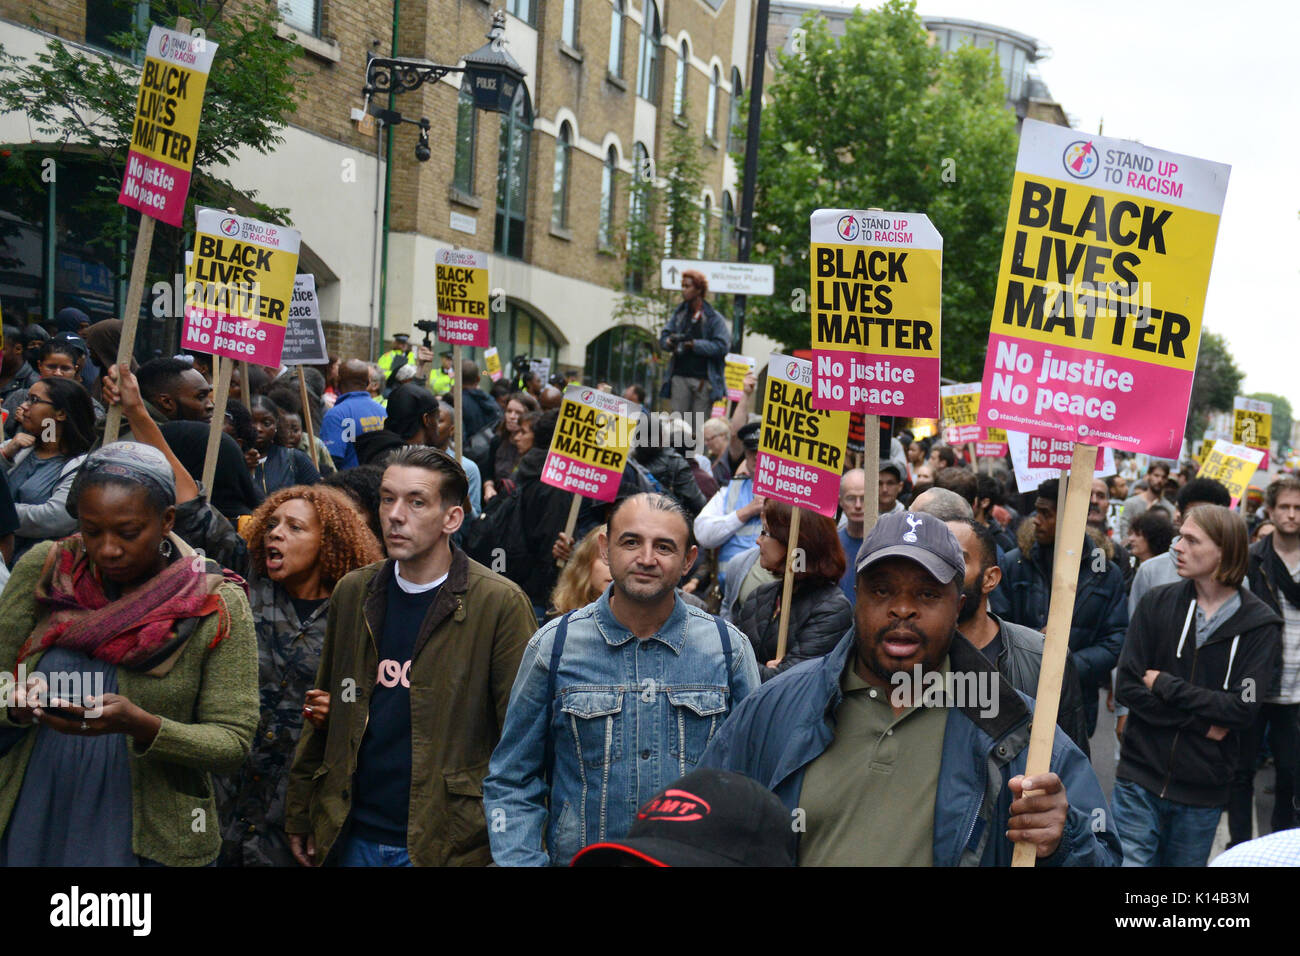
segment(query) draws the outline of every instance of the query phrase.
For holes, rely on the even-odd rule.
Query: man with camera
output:
[[[683,301],[660,334],[660,347],[673,353],[668,376],[660,395],[670,399],[672,412],[699,415],[688,419],[696,429],[710,416],[713,403],[726,395],[724,373],[725,357],[731,346],[731,336],[726,319],[704,300],[708,290],[707,279],[698,270],[685,270],[682,274]]]

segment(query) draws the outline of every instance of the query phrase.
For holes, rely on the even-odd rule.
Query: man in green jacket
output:
[[[529,601],[517,586],[470,559],[450,542],[463,520],[468,481],[462,468],[443,452],[424,446],[407,446],[390,458],[380,489],[380,518],[389,559],[345,575],[333,592],[316,685],[329,698],[314,701],[290,771],[285,827],[296,859],[304,865],[485,865],[491,862],[481,785],[502,727],[515,674],[536,622]]]

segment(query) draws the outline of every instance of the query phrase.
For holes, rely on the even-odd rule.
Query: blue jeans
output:
[[[1191,806],[1162,798],[1130,781],[1116,780],[1112,796],[1113,812],[1126,866],[1202,867],[1206,865],[1223,811],[1222,807],[1208,808]]]
[[[339,865],[345,867],[411,867],[411,863],[407,848],[382,844],[366,840],[354,836],[348,838],[340,854]]]

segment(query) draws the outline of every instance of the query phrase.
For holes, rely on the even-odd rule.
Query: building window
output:
[[[657,349],[654,337],[648,330],[636,326],[622,325],[605,331],[590,342],[585,351],[584,371],[595,381],[608,381],[613,387],[615,394],[619,394],[630,385],[637,384],[645,387],[649,395],[658,395],[663,370],[656,362]]]
[[[85,41],[88,45],[143,63],[143,52],[116,45],[109,40],[110,36],[129,32],[134,29],[148,31],[150,26],[150,6],[148,2],[124,3],[106,3],[101,0],[87,0],[85,14]]]
[[[563,0],[562,17],[561,40],[569,46],[576,49],[578,40],[578,0]]]
[[[503,120],[500,133],[496,215],[494,245],[497,252],[515,258],[523,258],[527,194],[530,134],[532,129],[531,107],[526,87],[520,83],[512,110]]]
[[[572,128],[566,120],[561,126],[556,142],[553,178],[553,194],[552,227],[563,229],[568,227],[567,206],[571,160]]]
[[[722,225],[719,241],[719,258],[724,261],[730,261],[737,257],[736,242],[736,220],[733,202],[729,192],[723,192]]]
[[[319,36],[320,28],[320,0],[279,0],[278,6],[285,25],[304,32],[314,36]]]
[[[708,240],[712,213],[711,197],[706,195],[703,200],[700,217],[697,244],[697,258],[703,259],[706,255],[709,248]]]
[[[741,131],[742,119],[740,113],[740,107],[743,94],[743,83],[739,70],[733,66],[731,73],[731,91],[729,111],[729,122],[727,148],[729,152],[741,152],[744,148],[744,135]]]
[[[553,367],[558,358],[559,344],[542,323],[531,311],[511,300],[507,300],[504,314],[494,313],[491,324],[491,344],[497,348],[504,370],[508,370],[511,362],[516,356],[527,356],[531,358],[552,358]],[[477,357],[466,349],[466,355],[477,362]]]
[[[532,0],[507,0],[506,5],[506,11],[528,24],[533,25],[534,7]]]
[[[658,10],[655,0],[645,0],[645,16],[641,36],[641,46],[638,69],[637,92],[644,99],[657,104],[660,85],[661,45],[662,28]]]
[[[606,155],[606,159],[602,173],[600,216],[598,232],[598,242],[601,249],[611,247],[615,197],[615,179],[618,163],[618,156],[615,147],[610,146]]]
[[[634,183],[629,192],[629,216],[626,243],[628,249],[632,249],[633,235],[633,224],[639,224],[645,214],[644,189],[636,187],[645,181],[645,173],[649,168],[649,156],[646,147],[639,141],[634,145],[633,170]]]
[[[716,65],[712,69],[707,105],[706,122],[706,134],[711,138],[716,139],[716,126],[720,81],[720,72]]]
[[[467,195],[475,195],[475,163],[478,114],[468,80],[461,85],[457,108],[457,126],[455,155],[454,188]]]
[[[624,0],[614,0],[611,19],[609,54],[609,73],[614,76],[621,77],[623,73],[623,60],[622,47],[624,19]]]
[[[673,109],[674,116],[683,117],[686,111],[686,89],[690,55],[687,42],[683,40],[680,45],[676,76],[674,88]]]

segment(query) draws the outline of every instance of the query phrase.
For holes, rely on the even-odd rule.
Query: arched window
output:
[[[700,217],[697,244],[697,258],[704,259],[709,248],[708,239],[712,214],[712,198],[706,195],[703,200]]]
[[[569,46],[576,49],[578,37],[578,0],[563,0],[562,17],[561,40]]]
[[[743,83],[739,70],[733,66],[731,73],[731,89],[727,146],[729,152],[743,151],[743,143],[744,137],[741,126],[742,120],[740,113],[740,106],[743,95]]]
[[[506,10],[510,13],[526,23],[534,26],[535,4],[530,0],[506,0]]]
[[[686,111],[686,96],[687,74],[689,67],[690,52],[687,42],[683,39],[680,45],[675,84],[674,88],[673,109],[674,116],[683,117]]]
[[[532,129],[532,114],[527,88],[520,83],[511,113],[503,117],[500,134],[494,247],[498,253],[517,258],[523,258],[527,195],[530,137]]]
[[[497,348],[504,369],[508,370],[513,357],[526,355],[532,358],[551,357],[553,364],[558,359],[559,343],[547,329],[542,321],[528,308],[508,298],[504,313],[494,312],[490,325],[492,346]],[[478,350],[466,350],[466,357],[478,362]]]
[[[641,38],[641,46],[638,69],[637,92],[644,99],[657,104],[660,85],[661,46],[662,28],[658,9],[655,0],[645,0],[645,13]]]
[[[618,164],[618,155],[614,146],[610,146],[607,152],[602,177],[600,216],[598,232],[598,244],[602,249],[611,246],[614,214],[615,190],[615,180]]]
[[[736,220],[733,202],[729,192],[723,192],[722,226],[719,244],[719,258],[724,261],[731,261],[737,257],[736,240]]]
[[[627,247],[631,248],[634,230],[631,225],[640,223],[646,214],[645,201],[646,190],[637,186],[646,182],[646,177],[651,174],[651,166],[648,151],[644,144],[638,141],[634,145],[633,168],[634,185],[629,191],[629,227],[627,231]]]
[[[625,13],[624,0],[613,0],[608,57],[609,63],[608,70],[611,76],[621,77],[623,73],[623,56],[622,49],[624,18]]]
[[[470,195],[474,195],[475,163],[478,112],[471,91],[469,81],[465,80],[461,86],[457,108],[457,125],[455,155],[454,187],[461,192]]]
[[[553,178],[553,195],[552,226],[563,229],[568,227],[567,206],[571,159],[572,129],[570,124],[566,121],[562,123],[556,142]]]
[[[658,395],[662,371],[656,363],[657,350],[654,336],[646,330],[637,326],[623,325],[606,330],[587,345],[583,370],[595,381],[608,381],[613,387],[615,394],[619,394],[631,384],[643,385],[649,395]]]
[[[716,125],[718,108],[720,81],[720,71],[716,65],[712,68],[710,86],[707,104],[706,123],[706,134],[710,137],[716,139]]]

